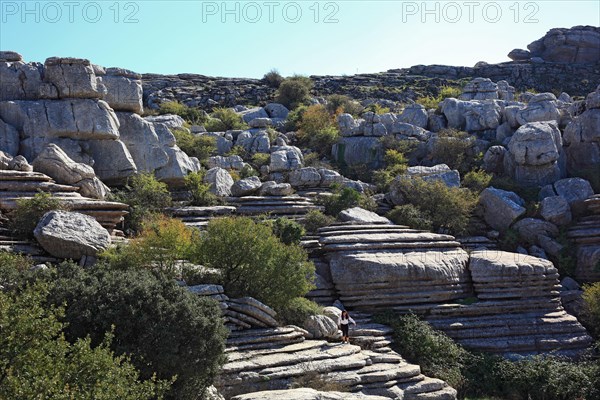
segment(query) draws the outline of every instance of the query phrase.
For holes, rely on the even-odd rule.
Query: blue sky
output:
[[[474,65],[477,61],[496,62],[508,61],[506,54],[514,48],[522,48],[554,27],[570,27],[576,25],[600,25],[600,1],[347,1],[297,1],[275,0],[241,1],[84,1],[74,0],[38,1],[0,0],[0,49],[19,51],[27,61],[42,61],[51,56],[69,56],[89,59],[96,64],[127,68],[138,72],[175,73],[187,72],[218,76],[259,77],[272,68],[278,69],[283,75],[300,74],[334,75],[375,72],[419,64]]]

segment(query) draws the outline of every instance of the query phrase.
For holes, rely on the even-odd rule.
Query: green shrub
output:
[[[338,94],[333,94],[326,98],[327,102],[326,106],[329,113],[333,115],[343,113],[347,113],[357,117],[363,112],[364,108],[358,101],[354,100],[347,96]]]
[[[485,188],[489,187],[492,179],[493,175],[488,173],[480,169],[470,171],[463,177],[462,186],[463,187],[470,189],[474,192],[478,193],[482,192]]]
[[[48,299],[51,304],[58,305],[67,304],[65,311],[66,336],[71,342],[90,335],[92,346],[100,343],[104,332],[113,329],[114,339],[111,347],[117,355],[130,354],[132,363],[140,370],[143,380],[152,377],[154,373],[161,379],[177,378],[167,398],[176,399],[195,399],[218,373],[223,362],[224,341],[226,333],[217,303],[213,300],[200,297],[179,286],[171,278],[142,269],[121,271],[105,268],[83,269],[71,263],[65,263],[57,268],[51,278],[53,282]]]
[[[471,190],[452,187],[447,187],[442,181],[425,181],[419,177],[414,179],[404,179],[396,183],[398,189],[407,202],[418,208],[426,219],[430,220],[435,231],[441,230],[447,230],[455,234],[462,234],[466,232],[470,219],[472,213],[478,201],[478,197]]]
[[[262,153],[255,153],[252,157],[252,162],[257,168],[258,169],[263,166],[265,165],[269,165],[270,161],[270,154]]]
[[[33,261],[28,257],[21,255],[4,251],[0,251],[0,286],[4,290],[8,290],[20,284],[22,275],[28,271],[33,265]]]
[[[285,245],[275,236],[269,226],[244,217],[225,217],[211,220],[195,245],[193,262],[221,271],[222,282],[229,296],[234,297],[251,296],[277,309],[281,308],[293,298],[302,296],[312,288],[309,278],[314,275],[314,266],[307,261],[307,255],[304,249],[298,245]]]
[[[175,101],[171,102],[166,102],[161,104],[158,112],[160,115],[167,114],[175,114],[180,116],[184,119],[190,124],[199,125],[203,124],[207,119],[206,113],[202,110],[194,108],[189,107],[185,105]]]
[[[18,199],[16,201],[17,208],[9,214],[9,220],[8,227],[17,237],[28,238],[33,238],[33,232],[42,216],[46,213],[53,210],[62,210],[66,209],[59,199],[55,198],[51,194],[43,192],[38,192],[34,197]]]
[[[109,348],[113,343],[111,334],[104,336],[104,331],[98,333],[100,342],[93,348],[89,338],[82,337],[72,343],[67,342],[62,334],[65,324],[61,321],[64,315],[63,307],[48,307],[45,303],[48,292],[47,285],[37,283],[20,292],[8,293],[0,290],[0,325],[2,332],[0,336],[0,399],[84,399],[109,400],[117,398],[127,400],[162,399],[171,382],[157,380],[152,376],[140,379],[139,373],[126,356],[115,356]]]
[[[278,317],[284,325],[294,325],[302,327],[304,322],[309,316],[318,315],[323,314],[323,307],[314,302],[303,297],[298,297],[291,300],[286,306],[282,308],[278,314]]]
[[[260,173],[251,166],[249,165],[244,165],[244,167],[239,171],[239,175],[240,179],[243,179],[255,176],[260,176]]]
[[[303,76],[295,75],[284,80],[280,85],[276,92],[275,101],[282,104],[291,110],[302,104],[307,102],[309,98],[310,92],[313,86],[313,82],[310,78]]]
[[[262,79],[269,87],[277,89],[281,84],[284,80],[283,76],[281,75],[277,69],[272,69],[264,75]]]
[[[411,204],[406,204],[404,205],[396,206],[393,210],[389,212],[387,216],[390,220],[399,225],[405,225],[411,228],[421,230],[427,230],[429,231],[433,229],[432,221],[417,207]]]
[[[589,331],[593,334],[596,339],[600,339],[600,281],[592,284],[584,285],[583,289],[584,289],[583,297],[585,306],[584,309],[584,317],[583,319]]]
[[[247,129],[248,127],[244,122],[241,115],[237,114],[233,109],[227,108],[216,108],[211,114],[211,118],[206,122],[205,127],[208,132],[221,132],[231,130],[238,130]]]
[[[325,210],[324,209],[325,214],[335,217],[342,211],[349,208],[360,207],[372,211],[376,209],[377,205],[374,200],[367,195],[349,187],[342,187],[338,185],[334,185],[332,188],[333,192],[330,196],[324,197],[319,201],[324,206]]]
[[[141,227],[141,222],[152,214],[161,213],[166,208],[170,206],[172,202],[171,196],[166,184],[158,181],[152,173],[142,173],[134,176],[129,179],[128,185],[122,190],[113,192],[112,199],[128,204],[130,213],[125,218],[126,225],[131,229],[138,231]]]
[[[373,103],[364,108],[364,112],[372,112],[378,115],[380,115],[385,114],[390,112],[390,110],[388,107],[384,107],[379,104],[375,103]]]
[[[447,165],[452,169],[457,169],[460,173],[464,175],[477,166],[479,157],[470,156],[474,142],[468,133],[449,129],[445,129],[437,133],[439,137],[435,141],[432,150],[431,155],[436,164],[442,163]]]
[[[299,105],[298,107],[290,111],[287,118],[286,123],[285,130],[289,132],[290,131],[294,131],[298,129],[304,113],[309,107],[305,105]]]
[[[304,219],[302,222],[307,232],[316,233],[318,229],[332,224],[336,221],[335,218],[325,214],[318,210],[312,210],[306,214]]]
[[[386,149],[384,157],[384,162],[386,166],[384,169],[374,171],[373,176],[373,182],[377,185],[379,190],[383,192],[387,192],[391,184],[396,177],[406,172],[408,165],[408,161],[404,155],[404,154],[395,149]]]
[[[220,203],[219,197],[212,193],[210,190],[211,185],[204,183],[203,178],[204,180],[205,171],[189,173],[184,179],[185,187],[190,192],[192,199],[191,204],[195,206],[212,206]]]
[[[297,222],[287,218],[281,217],[273,221],[271,225],[272,230],[274,234],[278,237],[281,242],[288,245],[291,244],[299,244],[302,238],[305,234],[305,228]]]
[[[439,107],[439,103],[443,101],[446,98],[458,98],[462,92],[461,88],[457,87],[445,86],[441,86],[438,96],[424,96],[418,97],[415,102],[423,106],[427,109],[436,109]]]
[[[179,129],[173,129],[171,130],[175,137],[177,145],[189,156],[198,158],[204,165],[208,158],[217,154],[217,150],[216,137],[205,135],[195,135],[185,130]]]

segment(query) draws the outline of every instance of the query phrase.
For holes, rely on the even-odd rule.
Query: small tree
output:
[[[106,335],[97,346],[93,347],[89,338],[81,338],[72,343],[67,342],[61,332],[66,326],[61,321],[64,316],[64,308],[45,305],[48,289],[46,284],[38,283],[19,292],[0,292],[0,399],[61,398],[107,400],[118,398],[126,400],[161,399],[169,388],[171,382],[156,380],[152,374],[147,380],[140,379],[138,371],[126,356],[115,356],[110,349],[113,337],[111,333]],[[105,334],[98,332],[99,338]]]
[[[66,208],[60,200],[45,192],[40,192],[31,198],[16,199],[17,208],[9,214],[9,229],[19,237],[28,238],[33,238],[33,232],[39,221],[45,213],[54,210],[61,210]]]
[[[276,89],[279,87],[284,80],[283,76],[281,75],[277,69],[273,69],[266,73],[263,77],[263,79],[269,87]]]
[[[342,187],[338,185],[332,186],[333,192],[330,196],[325,197],[320,200],[325,209],[325,214],[336,217],[343,210],[357,206],[372,211],[377,208],[377,204],[367,195],[349,187]]]
[[[221,270],[222,282],[229,296],[252,296],[275,308],[281,308],[293,298],[302,296],[311,289],[310,277],[314,275],[314,266],[307,261],[307,255],[304,249],[298,245],[285,245],[274,235],[269,226],[256,222],[249,218],[241,217],[228,217],[211,220],[197,242],[193,260],[207,267]]]
[[[584,288],[583,298],[585,303],[584,315],[584,319],[586,326],[597,339],[600,338],[600,281],[593,284],[585,285]],[[600,268],[600,260],[598,266]]]
[[[295,108],[301,104],[307,102],[313,85],[312,79],[304,76],[296,75],[295,76],[287,78],[281,83],[277,91],[275,100],[290,109]]]
[[[203,124],[207,119],[206,113],[202,110],[195,108],[189,107],[176,101],[170,102],[165,102],[161,104],[158,113],[162,115],[165,114],[173,114],[178,115],[185,119],[188,123],[193,124]]]
[[[247,129],[248,127],[244,122],[241,116],[232,109],[228,108],[217,108],[212,112],[211,117],[205,125],[206,130],[210,132],[220,132],[230,130],[234,130]]]
[[[197,206],[209,206],[219,204],[220,200],[217,196],[210,191],[210,184],[204,183],[204,179],[205,171],[201,171],[197,172],[193,172],[187,175],[184,180],[186,189],[189,190],[192,197],[192,205]]]
[[[118,201],[128,204],[130,208],[130,213],[126,218],[126,222],[130,228],[139,231],[143,220],[152,214],[161,213],[163,210],[171,205],[172,200],[166,184],[158,181],[152,173],[142,173],[132,177],[124,190],[117,191],[113,194],[113,198]]]

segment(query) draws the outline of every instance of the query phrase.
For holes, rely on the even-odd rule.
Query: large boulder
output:
[[[474,79],[465,85],[462,93],[459,97],[460,100],[479,100],[498,99],[498,85],[490,80],[489,78],[483,78],[479,77]]]
[[[567,63],[583,63],[592,64],[600,62],[600,28],[593,26],[576,26],[569,29],[561,28],[550,29],[544,37],[533,42],[527,46],[532,57],[538,57],[548,62]]]
[[[242,170],[246,164],[240,156],[236,155],[230,156],[217,156],[209,157],[207,161],[208,168],[218,167],[230,170]]]
[[[341,165],[353,166],[360,165],[365,165],[369,168],[376,169],[382,167],[384,151],[383,146],[378,137],[342,137],[338,142],[333,145],[332,152],[332,157]]]
[[[264,109],[268,115],[269,118],[280,118],[285,119],[288,117],[289,111],[284,105],[277,103],[268,103],[264,108]]]
[[[565,179],[562,179],[551,185],[544,186],[540,192],[540,197],[542,200],[551,196],[559,196],[565,199],[573,212],[578,213],[585,211],[585,206],[584,201],[593,195],[594,191],[590,184],[587,180],[580,178],[569,178]]]
[[[243,120],[247,123],[254,119],[259,118],[270,118],[266,110],[260,107],[256,107],[246,110],[243,111],[239,114],[241,115]]]
[[[234,183],[231,188],[231,192],[232,196],[238,197],[250,195],[256,193],[260,189],[262,184],[259,178],[255,176],[241,179]]]
[[[257,129],[245,131],[238,135],[236,140],[235,145],[243,147],[247,152],[251,154],[258,153],[268,153],[270,150],[270,140],[268,134],[265,130]]]
[[[482,191],[480,198],[480,203],[483,208],[485,222],[496,230],[503,231],[507,230],[511,224],[526,212],[524,200],[520,198],[517,194],[492,187],[489,187]]]
[[[338,116],[337,120],[340,132],[340,135],[345,137],[354,136],[360,135],[362,133],[360,127],[360,120],[356,121],[351,114],[343,113]]]
[[[572,216],[570,206],[566,199],[561,196],[550,196],[543,199],[540,205],[540,214],[545,220],[550,222],[559,226],[568,225],[572,220]]]
[[[321,182],[321,175],[317,169],[313,167],[306,167],[308,168],[303,168],[292,171],[289,174],[289,183],[294,187],[318,187]]]
[[[529,101],[527,106],[517,112],[516,117],[520,125],[524,125],[531,122],[546,121],[558,121],[561,115],[557,105],[557,100],[554,94],[550,93],[541,93],[533,96]]]
[[[597,90],[589,94],[586,101],[586,106],[587,110],[580,115],[574,118],[567,126],[564,132],[563,138],[567,160],[567,165],[569,170],[574,173],[586,170],[595,171],[595,173],[600,175],[600,85]]]
[[[271,172],[281,172],[290,171],[302,168],[303,160],[303,156],[301,150],[294,146],[277,146],[272,148],[272,152],[270,158],[270,163],[269,167]]]
[[[66,184],[80,187],[80,193],[84,196],[99,199],[104,199],[109,190],[96,176],[93,168],[86,164],[74,162],[60,147],[55,144],[49,144],[38,156],[33,163],[33,167],[36,172],[41,172],[51,177],[58,183]]]
[[[562,140],[560,130],[555,122],[532,122],[521,126],[512,137],[508,145],[509,152],[504,156],[504,170],[519,183],[527,185],[543,185],[557,181],[564,173],[559,162],[562,154]]]
[[[72,212],[60,211],[50,211],[42,217],[34,231],[34,236],[43,248],[54,257],[77,260],[84,256],[95,256],[100,252],[108,248],[111,242],[111,238],[109,232],[104,228],[92,217],[82,214]]]
[[[102,98],[106,92],[106,88],[98,81],[92,65],[89,60],[84,59],[51,57],[46,60],[44,66],[44,80],[54,85],[57,89],[59,98]]]
[[[86,151],[94,161],[93,166],[96,176],[108,185],[121,185],[125,183],[127,179],[138,172],[137,167],[129,151],[124,143],[119,140],[89,140],[85,142]]]
[[[233,179],[227,170],[222,168],[216,167],[207,171],[204,177],[204,183],[209,184],[211,192],[218,196],[231,196],[231,189],[234,183]]]
[[[452,170],[445,164],[439,164],[431,167],[421,166],[408,167],[405,175],[401,177],[401,179],[408,178],[413,178],[417,177],[421,178],[425,181],[440,181],[449,187],[460,187],[460,173],[456,170]]]
[[[0,101],[13,100],[31,100],[45,98],[58,98],[58,93],[56,87],[50,83],[42,81],[44,66],[39,63],[25,63],[21,60],[16,60],[16,57],[9,57],[0,63]]]
[[[174,142],[174,137],[169,131],[166,136],[164,130],[157,131],[154,124],[145,120],[136,114],[128,112],[118,112],[117,114],[120,124],[120,133],[121,141],[124,142],[132,157],[139,172],[154,172],[155,170],[165,166],[169,160],[164,148],[168,144]],[[160,137],[157,135],[164,133]]]
[[[266,196],[285,196],[293,194],[294,191],[292,187],[289,183],[277,183],[274,181],[267,181],[262,184],[260,190],[260,194]]]
[[[0,150],[12,156],[16,156],[19,151],[20,138],[19,133],[16,128],[6,123],[0,118]]]
[[[376,212],[369,211],[359,207],[352,207],[354,208],[345,209],[339,213],[338,217],[341,221],[350,223],[355,224],[391,224],[390,220],[375,213]]]
[[[53,138],[69,138],[79,140],[88,140],[92,139],[103,140],[114,140],[119,139],[119,122],[116,115],[107,103],[101,100],[81,99],[68,99],[70,100],[36,101],[12,101],[0,102],[0,118],[16,128],[21,133],[21,153],[30,160],[34,159]]]
[[[410,124],[422,128],[427,128],[429,117],[426,109],[421,105],[415,103],[407,106],[403,111],[397,118],[397,121]]]
[[[311,334],[314,339],[329,338],[335,338],[338,334],[338,330],[337,323],[327,316],[323,315],[314,315],[308,317],[303,323],[303,328],[307,330]]]
[[[496,145],[488,148],[483,158],[483,169],[488,172],[493,173],[502,173],[504,168],[504,158],[507,150],[504,146]]]
[[[108,68],[105,75],[100,78],[107,90],[104,100],[116,111],[126,111],[141,114],[143,110],[141,75],[129,70],[118,68]]]

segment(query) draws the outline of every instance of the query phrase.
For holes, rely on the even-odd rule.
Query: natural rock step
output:
[[[18,181],[14,180],[4,181],[0,178],[0,191],[10,191],[23,192],[34,191],[39,190],[45,192],[77,192],[81,189],[79,187],[66,185],[62,185],[50,182],[24,181]]]
[[[255,392],[233,397],[231,400],[388,400],[388,397],[376,396],[370,396],[359,393],[337,392],[321,392],[308,388],[297,388],[295,389],[274,390]]]
[[[542,353],[552,351],[558,348],[562,350],[569,349],[581,349],[589,346],[592,342],[591,338],[587,334],[583,335],[577,335],[567,334],[563,335],[555,334],[551,336],[543,335],[541,337],[521,336],[515,336],[508,338],[493,338],[488,340],[476,339],[466,339],[458,341],[465,347],[480,351],[500,354],[509,353]]]
[[[334,224],[324,227],[318,229],[318,233],[322,236],[325,236],[333,232],[343,232],[359,230],[375,230],[375,231],[383,229],[388,230],[392,230],[405,231],[408,229],[414,231],[407,226],[399,225],[377,224],[356,224],[338,223],[334,223]]]
[[[441,251],[449,251],[457,248],[460,244],[457,242],[450,241],[446,242],[412,242],[409,241],[405,242],[392,242],[388,243],[384,242],[363,243],[341,244],[325,244],[322,248],[327,251],[345,252],[354,251],[386,250],[390,250],[394,249],[403,250],[434,249]]]
[[[479,301],[469,305],[455,304],[446,304],[430,307],[429,311],[431,316],[474,316],[479,317],[487,315],[497,315],[524,312],[531,312],[532,309],[538,312],[555,312],[560,306],[560,299],[556,298],[538,298],[529,300],[526,303],[521,300],[493,300]]]
[[[454,240],[453,236],[432,234],[423,232],[410,232],[396,233],[380,234],[379,232],[375,233],[361,234],[352,232],[354,233],[341,236],[321,236],[321,243],[326,245],[333,244],[361,243],[395,243],[393,242],[412,243],[417,242],[422,243],[449,242],[456,243],[458,247],[460,244]]]
[[[37,172],[27,172],[8,170],[0,170],[0,181],[10,181],[14,180],[19,181],[24,181],[47,182],[53,182],[52,178],[44,174]]]
[[[191,216],[198,217],[209,217],[221,215],[230,215],[235,211],[236,207],[232,206],[219,206],[201,207],[188,206],[184,207],[167,208],[166,212],[171,213],[174,217],[187,217]]]

